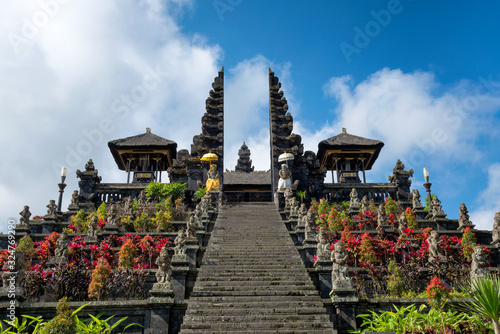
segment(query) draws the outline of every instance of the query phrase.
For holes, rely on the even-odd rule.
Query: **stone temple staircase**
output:
[[[273,203],[243,203],[221,210],[204,257],[194,289],[189,302],[180,333],[305,333],[336,333],[331,323],[317,291],[309,277],[297,251]]]

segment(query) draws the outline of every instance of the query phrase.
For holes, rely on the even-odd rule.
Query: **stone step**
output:
[[[273,314],[315,315],[319,314],[324,317],[323,307],[319,305],[309,305],[312,303],[303,303],[296,307],[292,307],[284,302],[276,302],[274,303],[262,303],[259,305],[255,305],[255,303],[243,304],[227,303],[216,307],[211,304],[204,303],[199,305],[194,305],[187,314],[192,315],[230,315]]]
[[[196,285],[193,291],[198,292],[209,291],[213,292],[230,291],[244,291],[255,292],[262,293],[262,295],[268,295],[266,291],[272,290],[281,293],[283,290],[288,291],[295,293],[306,293],[306,291],[312,291],[317,292],[316,288],[313,286],[302,284],[301,286],[287,285],[269,285],[264,286],[248,285]]]
[[[234,315],[223,314],[221,315],[185,315],[185,322],[206,322],[210,323],[221,322],[227,322],[238,323],[246,321],[255,322],[273,322],[277,321],[280,322],[324,322],[327,320],[327,316],[323,314],[321,315],[316,314],[310,315],[288,314],[275,314],[264,313],[260,314]]]
[[[276,277],[262,278],[256,279],[252,277],[247,277],[238,279],[234,277],[215,277],[206,276],[202,277],[198,277],[197,279],[200,284],[205,286],[210,285],[215,285],[215,286],[224,284],[241,285],[267,285],[282,284],[297,285],[310,284],[310,280],[306,276],[302,277],[284,278]]]
[[[196,321],[184,323],[181,325],[181,329],[214,330],[222,331],[227,330],[249,330],[247,329],[255,330],[260,329],[269,330],[294,329],[292,330],[303,329],[333,329],[332,325],[326,318],[325,320],[305,321],[278,321],[268,322],[258,321],[260,322],[247,321],[239,323],[235,323],[220,321],[211,323],[205,322],[200,322]]]
[[[279,215],[273,204],[253,204],[234,207],[221,211],[205,253],[191,297],[188,301],[188,305],[180,334],[199,333],[322,333],[335,333],[323,304],[284,225],[280,220]]]
[[[279,331],[273,330],[226,330],[222,331],[218,330],[217,331],[211,330],[198,330],[200,329],[193,330],[189,329],[185,329],[181,332],[184,334],[274,334],[278,333],[285,334],[335,334],[338,332],[331,329],[280,329]]]

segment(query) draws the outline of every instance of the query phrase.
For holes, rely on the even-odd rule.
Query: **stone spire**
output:
[[[298,158],[302,157],[303,153],[303,145],[301,142],[301,136],[296,134],[292,133],[293,127],[293,118],[288,111],[288,106],[287,101],[281,88],[281,84],[278,79],[269,67],[269,87],[270,109],[270,123],[271,145],[271,173],[273,193],[277,186],[279,177],[278,172],[280,165],[278,161],[279,155],[285,152],[289,152],[293,154],[295,158],[293,165],[299,164]],[[298,172],[290,165],[292,171],[294,180],[299,179]],[[305,187],[306,182],[303,182]]]
[[[248,147],[244,142],[238,152],[239,158],[235,167],[235,171],[249,173],[254,171],[254,167],[252,165],[252,161],[250,158],[251,153]]]

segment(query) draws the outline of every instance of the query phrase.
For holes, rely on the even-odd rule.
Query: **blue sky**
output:
[[[75,172],[92,157],[104,182],[124,182],[127,176],[117,169],[106,145],[108,141],[141,133],[149,126],[155,134],[178,142],[180,148],[189,148],[193,136],[200,133],[205,100],[218,70],[225,66],[226,169],[234,169],[239,146],[246,140],[257,169],[269,169],[267,67],[271,67],[280,78],[294,118],[295,132],[302,135],[306,150],[317,151],[317,142],[337,134],[345,126],[350,133],[384,141],[385,146],[373,170],[367,174],[368,182],[385,182],[398,158],[415,171],[413,185],[423,193],[422,167],[429,167],[433,188],[450,218],[457,218],[459,204],[465,201],[475,223],[482,229],[491,229],[494,213],[500,210],[500,68],[499,64],[500,4],[491,0],[480,3],[441,1],[352,1],[170,0],[107,0],[28,0],[1,5],[0,17],[0,102],[2,115],[0,147],[7,158],[1,162],[0,189],[0,218],[17,217],[23,206],[30,205],[34,214],[43,214],[48,201],[57,197],[58,169],[68,166],[66,206],[72,190],[78,188]],[[155,78],[155,85],[131,105],[125,107],[122,98],[140,90],[146,80]]]

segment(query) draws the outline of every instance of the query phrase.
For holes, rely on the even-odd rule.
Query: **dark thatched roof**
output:
[[[167,160],[175,159],[176,157],[177,143],[173,141],[163,138],[152,133],[149,127],[145,133],[121,139],[119,139],[108,142],[108,146],[119,168],[119,169],[126,170],[125,163],[121,155],[124,151],[143,152],[161,152],[165,153],[168,151],[169,156]],[[170,161],[164,161],[165,166],[170,164]]]
[[[318,150],[317,157],[324,165],[327,160],[325,154],[329,151],[348,151],[352,152],[359,151],[372,151],[372,152],[365,169],[370,169],[377,158],[384,144],[382,141],[370,139],[354,135],[344,132],[322,141],[318,145]]]

